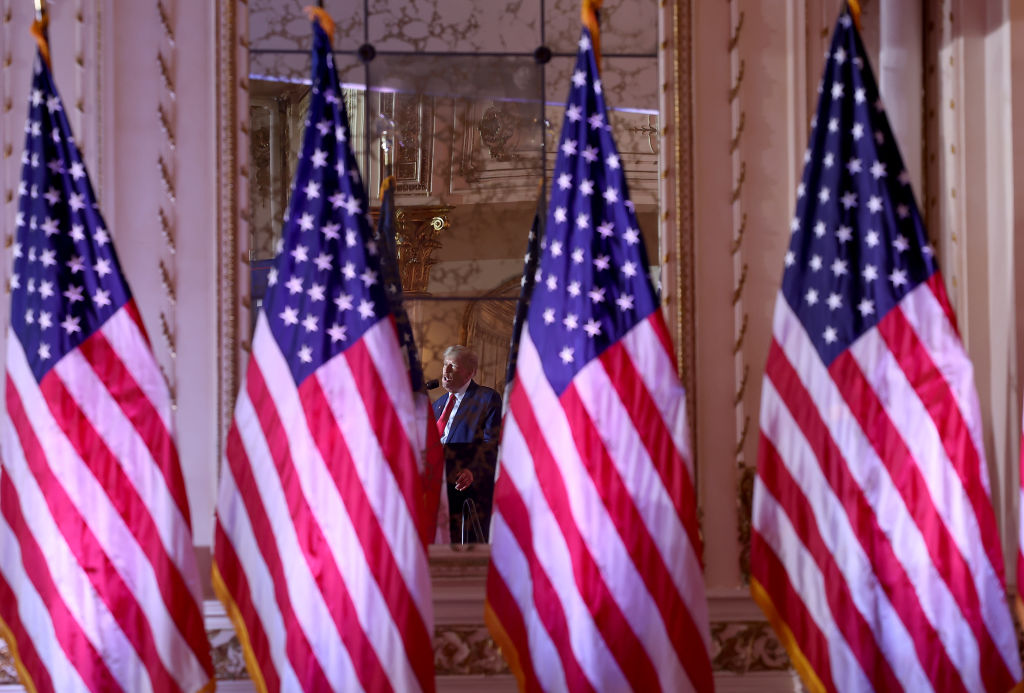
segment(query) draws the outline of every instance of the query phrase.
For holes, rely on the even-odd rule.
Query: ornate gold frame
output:
[[[245,231],[248,168],[247,152],[244,146],[248,132],[248,93],[246,76],[238,67],[248,63],[247,0],[217,0],[217,91],[218,95],[217,124],[219,148],[218,171],[220,182],[217,201],[218,215],[218,302],[220,317],[217,344],[219,370],[218,387],[218,451],[215,458],[219,461],[231,420],[233,403],[239,387],[239,376],[248,346],[242,330],[249,325],[248,278],[244,272],[248,259]]]
[[[677,370],[687,391],[687,408],[692,450],[696,450],[696,376],[694,246],[693,118],[692,33],[693,0],[661,0],[663,37],[659,45],[659,59],[662,65],[663,116],[662,137],[664,141],[662,150],[670,154],[663,162],[661,176],[670,183],[663,191],[661,217],[661,241],[663,276],[668,278],[666,308],[677,357]]]

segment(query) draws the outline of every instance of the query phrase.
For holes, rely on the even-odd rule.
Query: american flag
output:
[[[504,424],[491,534],[492,547],[485,619],[525,690],[710,690],[709,633],[684,392],[676,374],[670,338],[650,279],[648,262],[610,126],[593,48],[596,23],[582,32],[563,125],[536,281],[521,338],[516,371]]]
[[[0,475],[0,630],[16,659],[18,674],[29,691],[196,691],[212,684],[213,671],[200,608],[201,592],[193,548],[189,506],[174,441],[170,397],[121,269],[46,61],[37,54],[32,84],[11,273],[11,329],[8,333],[2,471]]]
[[[217,507],[214,584],[240,635],[253,678],[261,690],[433,691],[432,608],[426,548],[430,525],[423,512],[422,452],[415,443],[423,432],[381,272],[380,248],[372,235],[365,192],[350,145],[350,130],[331,50],[329,18],[314,10],[313,71],[308,120],[280,252],[270,275],[268,292],[256,325],[251,356],[228,436]]]
[[[391,306],[410,381],[418,417],[416,430],[422,432],[413,445],[425,451],[422,471],[424,500],[423,505],[427,534],[433,536],[433,543],[450,543],[448,499],[444,483],[444,454],[430,400],[425,386],[420,359],[408,313],[404,304],[403,289],[398,261],[395,189],[395,178],[389,173],[381,184],[381,202],[375,239],[381,254],[381,275],[386,291],[392,300]]]
[[[986,474],[979,407],[971,368],[865,53],[849,10],[844,8],[837,22],[826,63],[797,202],[762,390],[759,455],[753,505],[752,592],[775,626],[794,663],[811,690],[1008,690],[1020,677],[1020,664],[1004,587],[1002,554]]]
[[[543,234],[543,221],[546,210],[542,205],[544,199],[542,195],[538,200],[537,209],[528,235],[526,253],[524,257],[524,270],[514,318],[510,348],[506,366],[505,387],[505,402],[510,393],[509,388],[514,379],[521,336],[536,279],[540,253],[540,245]]]

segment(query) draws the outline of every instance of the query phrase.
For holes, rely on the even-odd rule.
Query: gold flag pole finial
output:
[[[48,16],[46,11],[45,0],[34,0],[36,18],[31,27],[31,32],[39,47],[40,53],[47,66],[50,66],[50,56],[47,37]]]
[[[310,20],[318,23],[328,37],[329,42],[333,47],[333,41],[335,29],[335,23],[328,14],[322,7],[308,6],[303,9]]]
[[[860,19],[861,15],[861,8],[859,0],[847,0],[847,3],[851,16],[859,33],[862,31],[861,23]]]
[[[598,70],[600,72],[600,30],[598,18],[598,10],[601,8],[602,0],[583,0],[581,10],[581,16],[582,22],[590,32],[593,45],[595,60]]]

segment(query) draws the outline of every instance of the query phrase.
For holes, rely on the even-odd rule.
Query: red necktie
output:
[[[456,396],[453,394],[449,394],[445,407],[440,418],[437,422],[437,427],[439,435],[443,438],[448,421],[456,400]]]

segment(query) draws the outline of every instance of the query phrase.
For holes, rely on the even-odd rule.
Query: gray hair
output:
[[[475,351],[464,345],[451,345],[443,352],[443,360],[451,360],[463,363],[474,372],[476,371],[479,363],[479,358]]]

